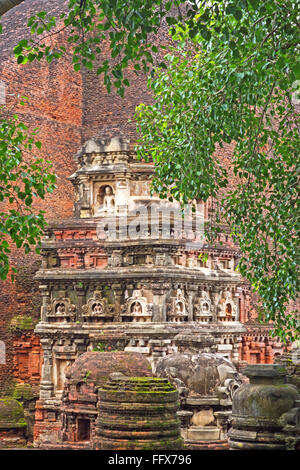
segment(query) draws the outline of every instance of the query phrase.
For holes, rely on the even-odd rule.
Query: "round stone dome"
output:
[[[138,353],[119,351],[113,352],[87,352],[79,356],[73,364],[65,372],[66,378],[69,380],[70,384],[76,384],[80,382],[92,383],[95,385],[101,385],[105,383],[109,375],[116,372],[119,372],[127,376],[143,377],[152,375],[151,365],[144,356]]]
[[[235,367],[229,360],[218,354],[208,353],[197,353],[199,354],[187,353],[176,353],[168,355],[159,360],[156,367],[155,376],[168,378],[171,383],[176,386],[181,396],[190,397],[214,397],[218,395],[218,388],[223,387],[235,383],[236,385],[241,383],[240,377]]]

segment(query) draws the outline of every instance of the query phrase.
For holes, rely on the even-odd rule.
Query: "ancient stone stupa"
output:
[[[68,220],[58,220],[50,224],[45,235],[42,251],[43,261],[37,275],[43,300],[41,318],[35,330],[40,337],[44,357],[37,414],[36,440],[47,429],[56,434],[60,428],[61,400],[65,379],[65,371],[79,355],[87,351],[121,350],[142,353],[153,367],[161,357],[191,347],[192,342],[196,340],[198,351],[215,352],[230,360],[238,360],[241,336],[246,330],[239,320],[246,307],[243,281],[235,270],[239,254],[238,248],[230,243],[226,231],[222,236],[223,246],[208,247],[203,238],[203,223],[208,220],[212,204],[195,201],[195,212],[186,207],[183,219],[181,209],[176,203],[161,200],[150,192],[153,164],[138,160],[126,137],[120,133],[109,132],[87,141],[75,156],[79,169],[70,177],[75,189],[74,217]]]

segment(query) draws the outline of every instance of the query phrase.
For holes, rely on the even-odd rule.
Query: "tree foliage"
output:
[[[52,163],[34,155],[34,150],[39,151],[41,144],[36,138],[36,130],[30,131],[24,123],[20,122],[17,115],[8,116],[5,108],[3,105],[0,109],[0,230],[0,278],[5,280],[10,270],[10,255],[12,245],[24,249],[27,254],[33,246],[38,253],[40,240],[46,225],[43,211],[34,209],[34,199],[44,199],[47,192],[53,192],[55,185],[55,176],[52,172]],[[13,280],[16,269],[12,267],[12,278]],[[23,153],[29,153],[25,160]]]
[[[167,56],[167,70],[157,69],[150,82],[155,101],[153,106],[140,105],[136,117],[141,137],[139,155],[144,158],[150,155],[156,163],[156,173],[152,188],[163,197],[170,197],[186,203],[194,198],[206,200],[210,197],[216,198],[216,221],[229,223],[232,237],[239,244],[242,254],[238,268],[259,295],[259,312],[265,321],[274,321],[277,335],[294,339],[300,334],[299,320],[292,311],[287,310],[289,303],[296,300],[299,292],[298,264],[299,248],[299,115],[296,109],[297,100],[295,87],[299,73],[299,46],[299,18],[296,2],[268,2],[253,8],[253,2],[223,3],[223,9],[211,8],[209,18],[206,11],[199,11],[192,33],[194,52],[186,52],[182,42],[190,39],[192,30],[178,26],[175,33],[182,46]],[[231,167],[232,175],[222,158],[220,148],[227,144],[232,144]],[[218,223],[213,232],[214,237],[221,229]],[[205,26],[199,26],[205,14]]]

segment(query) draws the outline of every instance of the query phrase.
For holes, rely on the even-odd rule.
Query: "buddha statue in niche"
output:
[[[140,303],[138,302],[134,302],[134,303],[131,308],[131,312],[135,314],[141,314],[142,312],[142,307]]]
[[[64,314],[66,313],[65,304],[62,302],[57,304],[55,310],[57,314]]]
[[[97,198],[97,202],[98,208],[96,214],[98,215],[104,213],[111,213],[115,211],[115,198],[112,187],[110,186],[105,186],[105,188],[102,186],[99,191]]]
[[[180,301],[176,303],[175,309],[175,313],[180,315],[183,314],[184,308],[183,303]]]

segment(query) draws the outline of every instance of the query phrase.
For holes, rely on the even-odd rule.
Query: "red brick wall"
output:
[[[14,366],[13,371],[16,382],[26,383],[28,382],[34,385],[39,385],[42,362],[42,353],[39,338],[31,332],[14,335],[13,343],[14,357]]]

